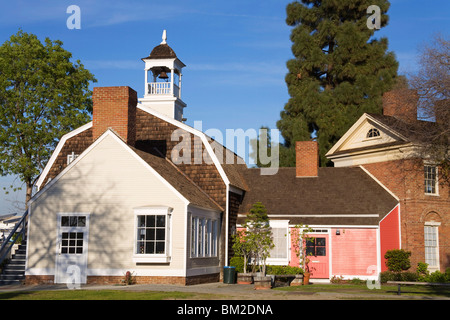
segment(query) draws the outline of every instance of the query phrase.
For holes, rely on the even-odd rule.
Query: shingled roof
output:
[[[142,59],[168,59],[177,58],[177,57],[174,51],[170,46],[165,43],[166,44],[161,44],[153,48],[153,49],[148,57]]]
[[[142,151],[130,146],[130,147],[134,152],[154,169],[169,183],[179,192],[192,204],[203,208],[207,208],[220,211],[224,211],[224,209],[220,206],[198,186],[170,162],[167,159]]]
[[[432,134],[436,134],[436,130],[438,130],[438,127],[435,122],[418,120],[413,120],[407,122],[399,118],[392,116],[377,114],[369,113],[368,115],[377,121],[381,123],[400,134],[407,139],[407,142],[420,143],[429,143],[429,137],[425,133]]]
[[[306,178],[297,178],[295,168],[280,168],[276,175],[261,175],[259,169],[249,169],[242,173],[249,188],[240,207],[238,223],[242,223],[253,204],[259,201],[266,206],[270,219],[289,220],[291,224],[317,225],[378,225],[379,221],[386,215],[398,204],[397,200],[359,167],[348,167],[344,168],[319,168],[318,177]]]

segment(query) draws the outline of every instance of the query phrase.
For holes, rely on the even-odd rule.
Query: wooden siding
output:
[[[90,223],[88,253],[88,270],[103,270],[103,276],[110,271],[117,275],[118,270],[135,270],[137,275],[151,275],[153,270],[165,270],[166,274],[181,275],[184,265],[186,228],[185,223],[186,203],[176,192],[149,170],[112,136],[107,136],[83,157],[31,204],[28,257],[28,268],[51,270],[55,265],[56,243],[56,215],[60,212],[90,212]],[[172,207],[171,241],[172,257],[170,264],[148,265],[137,265],[132,261],[135,237],[134,208],[153,205]]]

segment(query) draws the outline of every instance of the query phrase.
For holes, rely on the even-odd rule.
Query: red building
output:
[[[384,255],[387,250],[399,248],[400,237],[399,220],[399,205],[398,198],[374,179],[364,168],[356,167],[334,168],[318,168],[318,149],[317,142],[297,142],[297,168],[280,168],[276,175],[261,175],[258,169],[248,169],[243,175],[248,187],[238,214],[238,226],[244,222],[246,214],[254,203],[259,201],[264,204],[268,212],[275,245],[266,264],[299,266],[299,260],[294,250],[296,238],[292,236],[294,228],[300,225],[307,226],[313,230],[309,235],[314,238],[314,242],[309,249],[312,254],[310,260],[311,278],[328,280],[334,277],[369,279],[377,279],[378,273],[385,270]]]
[[[443,273],[450,265],[450,197],[448,181],[443,180],[442,169],[436,161],[431,160],[423,149],[431,142],[421,133],[436,131],[434,122],[417,120],[417,99],[410,99],[411,95],[403,90],[397,90],[385,94],[383,104],[383,115],[365,114],[359,119],[327,154],[337,167],[353,167],[357,166],[365,170],[398,198],[400,205],[400,228],[401,232],[400,247],[411,252],[411,265],[414,270],[418,262],[426,262],[429,266],[429,271],[439,270]]]

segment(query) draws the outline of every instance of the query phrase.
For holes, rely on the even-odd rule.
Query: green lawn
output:
[[[397,285],[382,285],[380,289],[369,289],[366,284],[316,284],[312,285],[293,287],[286,287],[276,288],[275,290],[296,292],[294,291],[303,292],[333,292],[337,293],[360,294],[365,296],[378,295],[395,296],[397,293]],[[438,287],[413,285],[411,286],[401,286],[401,296],[429,296],[450,298],[450,287]]]
[[[4,292],[0,293],[0,300],[164,300],[187,299],[192,299],[199,298],[199,294],[176,292],[139,291],[109,290],[51,290],[47,291],[22,291]]]
[[[181,299],[196,300],[228,300],[233,298],[225,293],[221,293],[219,289],[216,294],[190,293],[176,291],[172,292],[146,291],[120,290],[82,290],[53,290],[31,291],[22,291],[0,292],[0,300],[177,300]],[[293,298],[291,295],[300,294],[307,294],[322,293],[327,292],[344,294],[338,299],[381,299],[397,299],[397,285],[382,285],[380,289],[370,289],[364,284],[315,284],[306,286],[274,288],[270,291],[276,295],[282,293],[286,293],[286,299]],[[436,298],[450,298],[450,287],[410,286],[402,286],[401,291],[401,295],[406,297],[413,298],[431,297]]]

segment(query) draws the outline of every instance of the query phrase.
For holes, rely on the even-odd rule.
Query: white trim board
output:
[[[92,121],[66,134],[61,138],[51,156],[40,176],[37,182],[35,183],[39,191],[43,182],[48,173],[64,145],[67,140],[92,127],[93,123]]]

